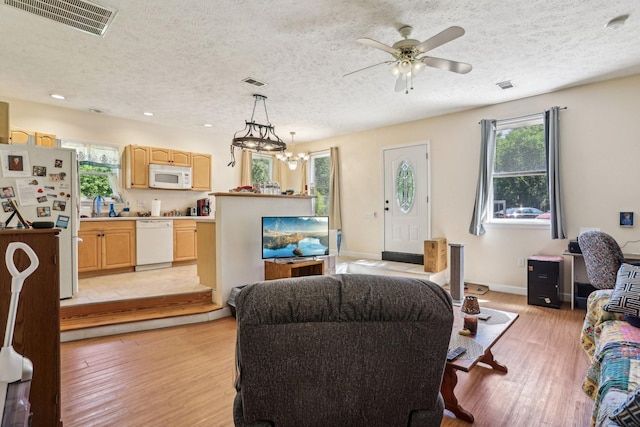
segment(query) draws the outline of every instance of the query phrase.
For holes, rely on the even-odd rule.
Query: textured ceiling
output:
[[[492,0],[427,1],[403,0],[273,0],[269,1],[229,0],[98,0],[99,4],[118,9],[117,17],[103,39],[5,5],[0,5],[0,96],[84,110],[99,109],[106,115],[193,129],[212,122],[212,138],[229,140],[251,115],[254,92],[266,95],[269,119],[286,142],[290,131],[296,131],[296,142],[304,142],[525,97],[576,85],[640,72],[640,23],[637,0],[496,1]],[[396,29],[403,25],[414,26],[412,37],[422,41],[452,25],[464,27],[466,35],[429,52],[434,56],[470,63],[474,70],[465,75],[429,68],[417,77],[409,94],[394,91],[395,80],[384,65],[343,77],[347,73],[392,58],[387,53],[356,43],[357,38],[368,37],[389,45],[401,39]],[[625,26],[616,30],[604,29],[608,20],[623,14],[630,14]],[[248,76],[269,84],[259,89],[241,81]],[[516,87],[502,91],[495,83],[510,79]],[[51,100],[50,93],[66,94],[66,101]],[[264,123],[264,108],[258,108],[255,119]],[[153,111],[154,117],[142,116],[143,111]]]

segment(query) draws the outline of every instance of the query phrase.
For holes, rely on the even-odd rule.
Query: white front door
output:
[[[428,171],[428,146],[424,144],[400,148],[386,149],[383,154],[384,162],[385,189],[384,194],[384,251],[422,255],[424,251],[424,240],[430,239],[430,225]]]

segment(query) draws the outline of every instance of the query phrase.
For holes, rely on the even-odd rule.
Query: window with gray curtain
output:
[[[551,238],[565,238],[562,210],[559,165],[559,153],[558,106],[543,113],[503,120],[485,120],[481,122],[482,127],[480,168],[473,215],[469,232],[477,236],[485,233],[482,222],[551,223]]]

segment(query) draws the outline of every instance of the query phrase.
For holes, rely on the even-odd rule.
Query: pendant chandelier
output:
[[[287,164],[290,170],[296,170],[299,163],[301,164],[309,159],[309,153],[298,153],[296,156],[293,152],[294,144],[294,138],[295,132],[290,132],[291,136],[291,143],[290,145],[291,151],[286,151],[277,153],[276,157]]]
[[[245,150],[252,150],[258,152],[277,152],[281,153],[285,151],[287,147],[283,140],[276,135],[274,130],[274,126],[270,124],[266,106],[266,96],[254,94],[254,106],[250,122],[245,120],[245,128],[235,133],[230,147],[231,155],[231,160],[228,166],[235,166],[235,156],[234,151],[236,147]],[[255,122],[254,117],[257,104],[261,100],[265,109],[266,124],[260,124]]]

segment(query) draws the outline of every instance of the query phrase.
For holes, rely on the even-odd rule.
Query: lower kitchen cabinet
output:
[[[78,252],[78,273],[125,268],[133,268],[136,263],[135,236],[135,221],[117,221],[111,221],[81,222],[80,229],[78,235],[83,240],[79,243]]]
[[[195,260],[197,257],[197,233],[195,220],[173,220],[174,240],[174,261],[182,261]]]

